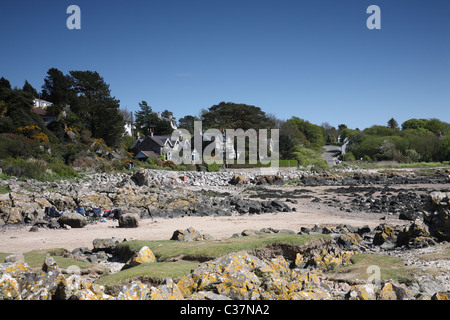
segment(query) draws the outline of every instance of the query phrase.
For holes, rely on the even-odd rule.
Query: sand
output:
[[[203,234],[207,233],[218,239],[227,238],[246,229],[259,230],[263,228],[288,229],[297,232],[303,227],[311,227],[317,224],[324,226],[335,226],[339,224],[348,224],[354,226],[368,225],[373,228],[381,223],[380,218],[386,215],[368,214],[360,212],[347,213],[325,205],[312,203],[308,200],[290,206],[297,208],[297,212],[278,213],[274,214],[269,213],[258,215],[239,215],[215,217],[188,217],[168,219],[142,219],[138,228],[130,229],[118,228],[118,222],[110,220],[89,225],[80,229],[41,229],[37,232],[29,232],[30,226],[18,226],[3,228],[0,232],[0,252],[15,253],[25,253],[33,250],[59,248],[64,248],[70,251],[78,247],[85,247],[92,248],[93,239],[116,237],[119,241],[128,240],[169,240],[175,230],[192,227]],[[403,225],[404,221],[393,219],[390,223]]]

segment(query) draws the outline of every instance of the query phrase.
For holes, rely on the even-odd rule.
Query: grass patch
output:
[[[391,279],[398,281],[398,282],[407,284],[414,281],[414,274],[418,272],[418,270],[412,267],[404,266],[404,260],[400,258],[387,255],[377,254],[355,254],[352,258],[352,265],[340,266],[329,272],[324,274],[331,279],[347,281],[350,283],[360,281],[366,281],[373,273],[367,273],[368,266],[377,266],[380,268],[381,276],[381,281]]]
[[[442,245],[442,251],[440,250],[437,252],[432,253],[428,254],[418,255],[417,258],[418,258],[425,261],[444,260],[450,260],[450,243],[448,243]]]
[[[329,236],[321,234],[313,235],[308,235],[286,234],[283,233],[279,234],[265,234],[261,235],[235,238],[231,238],[220,240],[193,242],[179,242],[170,240],[154,241],[134,241],[122,242],[115,247],[119,252],[123,252],[123,258],[127,258],[144,246],[148,246],[155,255],[158,261],[164,261],[181,257],[185,260],[204,260],[213,259],[228,253],[244,250],[252,250],[259,249],[270,244],[278,243],[296,245],[301,245],[313,240],[323,238],[329,238]]]
[[[12,191],[10,187],[8,186],[10,185],[1,185],[0,188],[0,194],[8,194]]]
[[[45,259],[48,253],[52,256],[57,264],[61,268],[66,269],[70,266],[76,265],[81,269],[87,269],[98,265],[73,259],[62,257],[61,254],[66,250],[62,249],[53,249],[49,251],[33,251],[23,254],[26,262],[30,268],[34,269],[38,269],[42,268]],[[4,260],[10,253],[0,253],[0,261],[3,262]]]
[[[184,261],[177,261],[175,262],[161,262],[144,264],[118,272],[113,274],[105,275],[95,281],[97,284],[105,286],[105,288],[111,288],[117,286],[121,286],[122,283],[127,283],[135,279],[152,285],[158,285],[165,278],[169,278],[177,280],[185,275],[189,274],[191,270],[197,266],[200,262]]]
[[[149,264],[145,264],[118,272],[118,273],[103,276],[95,282],[111,289],[134,279],[138,279],[143,282],[155,284],[166,278],[178,279],[187,274],[202,261],[211,260],[231,252],[260,249],[272,244],[287,244],[295,246],[299,246],[316,239],[330,238],[329,236],[320,234],[314,235],[308,235],[286,234],[280,234],[267,234],[219,240],[194,242],[180,242],[168,240],[158,241],[134,241],[122,242],[116,246],[117,252],[122,255],[124,259],[129,258],[133,253],[138,251],[144,246],[148,246],[157,258],[158,262]]]

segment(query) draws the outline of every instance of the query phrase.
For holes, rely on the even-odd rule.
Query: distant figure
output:
[[[83,207],[77,207],[76,212],[83,216],[86,216],[85,208]]]
[[[131,161],[129,163],[129,169],[133,169],[134,167],[134,163],[135,162]]]
[[[56,218],[61,216],[62,214],[62,212],[59,212],[57,211],[55,206],[52,206],[49,211],[49,216],[52,218]]]
[[[92,211],[93,209],[93,217],[96,218],[100,218],[101,214],[101,207],[97,208],[93,208]]]

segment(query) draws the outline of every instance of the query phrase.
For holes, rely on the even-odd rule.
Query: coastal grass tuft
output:
[[[135,279],[151,283],[156,283],[166,278],[178,279],[187,274],[201,262],[214,259],[228,253],[244,250],[250,251],[260,249],[273,244],[287,244],[295,246],[299,246],[314,240],[321,239],[330,239],[329,235],[322,234],[308,235],[302,235],[282,233],[276,233],[217,240],[213,240],[189,242],[181,242],[169,240],[155,241],[128,241],[120,243],[116,247],[116,252],[125,252],[125,255],[129,257],[132,253],[139,251],[143,246],[148,246],[156,256],[158,261],[157,263],[144,264],[112,274],[103,276],[96,281],[96,283],[112,288]]]
[[[265,234],[253,236],[230,238],[219,240],[214,240],[187,242],[181,242],[169,240],[155,241],[128,241],[120,243],[116,247],[116,251],[125,251],[131,254],[138,251],[144,246],[148,246],[155,255],[158,261],[165,261],[182,257],[183,260],[198,260],[200,261],[213,259],[228,253],[244,250],[256,250],[268,245],[277,243],[295,245],[302,245],[312,240],[319,239],[330,238],[329,235],[320,234],[308,235],[303,235],[283,233],[277,233],[273,234]]]
[[[380,273],[380,279],[381,281],[390,279],[407,284],[414,281],[414,274],[418,272],[417,268],[405,266],[402,258],[381,254],[355,254],[352,258],[352,264],[343,266],[339,266],[332,270],[325,273],[325,274],[329,279],[336,280],[345,281],[350,283],[363,281],[367,281],[375,273],[368,267],[375,266],[379,267]]]

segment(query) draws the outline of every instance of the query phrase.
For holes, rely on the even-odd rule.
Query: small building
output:
[[[155,136],[151,133],[144,138],[139,138],[135,140],[131,147],[131,151],[135,154],[135,158],[142,161],[148,158],[161,158],[161,156],[164,156],[164,160],[172,160],[174,151],[178,154],[180,150],[185,149],[190,150],[189,154],[184,155],[184,157],[187,161],[191,157],[191,161],[199,158],[198,154],[195,150],[191,152],[191,145],[189,140],[182,140],[178,138],[174,138],[171,136]]]
[[[45,109],[43,108],[49,107],[53,105],[53,103],[47,101],[39,98],[34,98],[33,100],[33,104],[35,108],[40,108]]]

